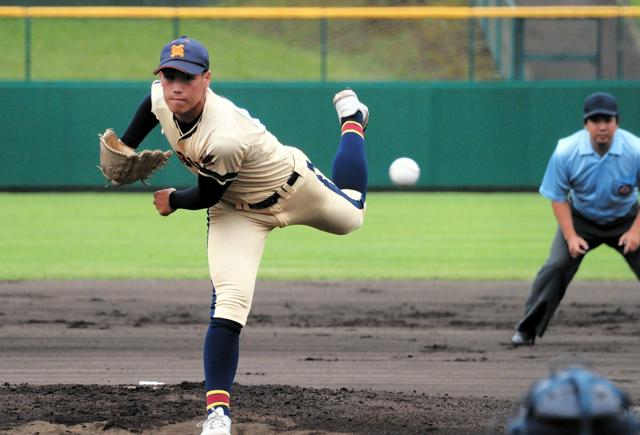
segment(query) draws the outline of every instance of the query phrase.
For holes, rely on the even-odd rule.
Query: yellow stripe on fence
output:
[[[634,6],[532,6],[510,7],[334,7],[158,7],[34,7],[2,6],[0,10],[0,17],[67,18],[174,18],[245,19],[421,19],[509,18],[552,19],[595,18],[640,17],[640,7]]]

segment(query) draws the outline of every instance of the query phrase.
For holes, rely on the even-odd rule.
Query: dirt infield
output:
[[[475,434],[502,432],[531,383],[554,367],[572,363],[585,363],[626,390],[636,406],[640,401],[640,295],[637,282],[574,282],[545,337],[532,347],[514,349],[509,343],[512,328],[520,315],[529,284],[525,282],[258,282],[251,319],[241,334],[241,360],[232,396],[233,434],[328,434],[332,433]],[[205,281],[42,282],[0,282],[0,433],[19,434],[131,434],[199,434],[196,425],[204,416],[201,352],[208,316],[209,284]],[[139,381],[157,381],[167,384],[158,388],[138,386]]]

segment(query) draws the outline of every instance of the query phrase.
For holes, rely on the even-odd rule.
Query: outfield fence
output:
[[[147,78],[161,42],[186,33],[206,43],[214,54],[215,74],[229,80],[306,80],[317,81],[356,80],[517,80],[536,79],[553,64],[571,72],[569,76],[550,78],[613,79],[640,79],[635,29],[640,7],[628,6],[514,6],[507,0],[475,0],[476,6],[464,7],[114,7],[105,6],[85,7],[0,6],[0,61],[6,66],[0,73],[0,80],[134,80]],[[560,35],[545,46],[540,45],[551,29]]]
[[[627,81],[511,82],[368,83],[349,82],[371,109],[371,122],[367,130],[369,185],[372,189],[392,188],[388,175],[389,164],[397,157],[410,156],[418,162],[422,171],[417,188],[428,190],[534,190],[538,187],[548,160],[558,140],[582,128],[582,104],[586,95],[598,90],[616,94],[621,111],[622,126],[633,132],[640,132],[640,83]],[[109,127],[120,133],[124,131],[140,101],[149,93],[149,83],[89,82],[24,83],[0,83],[4,110],[0,119],[0,127],[4,133],[4,158],[0,160],[0,190],[103,189],[106,180],[98,170],[98,133]],[[281,142],[302,148],[318,168],[329,174],[339,137],[339,130],[331,98],[342,83],[217,82],[213,89],[260,119]],[[152,186],[190,187],[194,182],[194,176],[172,157],[168,166],[153,178]],[[166,139],[157,127],[143,142],[141,149],[168,148]],[[133,188],[144,188],[138,182]]]

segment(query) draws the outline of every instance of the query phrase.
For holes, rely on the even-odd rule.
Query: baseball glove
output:
[[[99,134],[100,142],[100,164],[98,168],[109,182],[113,185],[124,185],[133,183],[139,179],[143,184],[148,184],[147,180],[157,171],[161,169],[167,162],[173,151],[147,150],[137,153],[121,141],[113,130],[107,129],[103,134]]]

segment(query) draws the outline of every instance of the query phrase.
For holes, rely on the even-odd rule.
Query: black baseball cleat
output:
[[[535,334],[529,334],[525,332],[517,331],[516,332],[511,339],[511,344],[514,346],[533,346],[535,343]]]

